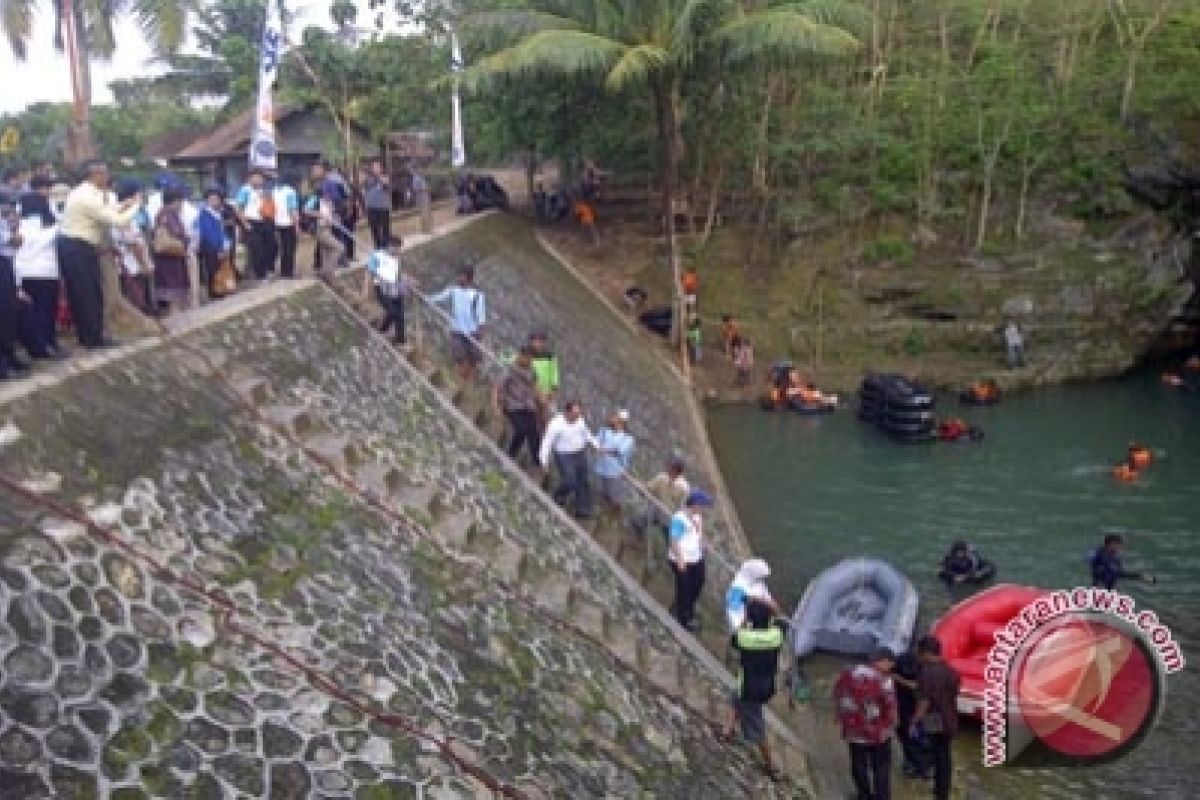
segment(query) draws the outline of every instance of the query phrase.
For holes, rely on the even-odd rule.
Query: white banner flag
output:
[[[452,155],[451,162],[453,167],[458,168],[466,165],[466,157],[462,118],[461,103],[459,93],[459,84],[456,77],[453,85],[452,96]],[[463,59],[456,34],[452,30],[451,35],[452,57],[452,70],[456,73],[461,72],[464,67]]]
[[[277,169],[277,156],[276,133],[274,115],[273,90],[277,79],[283,43],[281,15],[278,0],[268,0],[261,47],[258,98],[252,133],[249,156],[249,167],[270,170]]]

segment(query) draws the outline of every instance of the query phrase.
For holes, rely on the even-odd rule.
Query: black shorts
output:
[[[733,706],[738,720],[740,724],[743,737],[750,743],[757,745],[765,741],[766,733],[765,717],[762,703],[740,700],[735,693],[732,698]]]
[[[450,346],[452,359],[456,363],[469,363],[473,365],[478,365],[482,358],[480,349],[475,337],[456,332],[451,334]]]

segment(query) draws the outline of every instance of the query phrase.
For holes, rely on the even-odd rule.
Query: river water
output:
[[[1190,665],[1168,679],[1166,710],[1158,727],[1138,750],[1113,765],[1042,772],[980,767],[978,727],[968,726],[955,747],[970,798],[1200,798],[1200,551],[1200,396],[1161,389],[1154,375],[1144,374],[1118,381],[1057,387],[1015,394],[994,408],[960,408],[952,397],[938,397],[941,414],[956,414],[983,428],[987,437],[979,444],[899,445],[855,418],[852,402],[832,416],[812,418],[735,406],[709,409],[710,435],[753,546],[773,565],[772,591],[791,608],[812,576],[845,556],[870,555],[889,560],[907,574],[921,594],[921,628],[926,627],[953,602],[934,572],[951,540],[966,538],[998,565],[998,580],[1056,588],[1088,582],[1087,557],[1107,529],[1127,535],[1126,566],[1155,573],[1158,584],[1123,583],[1122,587],[1170,626]],[[1132,440],[1142,441],[1157,454],[1147,474],[1135,485],[1116,484],[1108,472]]]

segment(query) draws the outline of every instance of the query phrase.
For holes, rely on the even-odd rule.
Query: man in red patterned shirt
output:
[[[890,673],[895,661],[894,655],[884,647],[870,653],[867,663],[845,668],[838,677],[833,692],[835,707],[844,740],[848,743],[852,775],[858,800],[890,800],[891,739],[898,717],[896,696]]]

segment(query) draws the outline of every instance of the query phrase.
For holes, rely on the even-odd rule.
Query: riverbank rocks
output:
[[[733,797],[754,795],[762,774],[751,753],[718,745],[707,720],[652,683],[640,668],[574,629],[569,609],[546,609],[487,558],[431,535],[454,514],[473,521],[465,546],[500,546],[525,556],[520,568],[532,579],[551,574],[572,587],[571,600],[674,652],[680,682],[720,697],[728,685],[648,607],[544,497],[508,475],[506,463],[474,427],[461,425],[417,374],[321,286],[296,282],[271,299],[201,325],[180,339],[154,344],[3,403],[0,416],[21,431],[20,446],[0,447],[0,475],[67,474],[42,505],[0,487],[0,782],[4,796],[253,798],[489,797],[489,784],[518,787],[529,797]],[[225,370],[248,369],[264,380],[258,400],[304,409],[313,430],[284,432],[244,405],[219,374],[197,368],[197,352],[221,352]],[[308,445],[333,430],[356,450],[341,467],[396,474],[370,501],[358,488],[355,475],[332,470]],[[399,501],[402,488],[428,487],[427,499],[411,515]],[[65,509],[91,510],[98,526],[90,530]],[[658,412],[647,409],[640,424],[653,427]],[[653,747],[637,732],[653,730]]]

